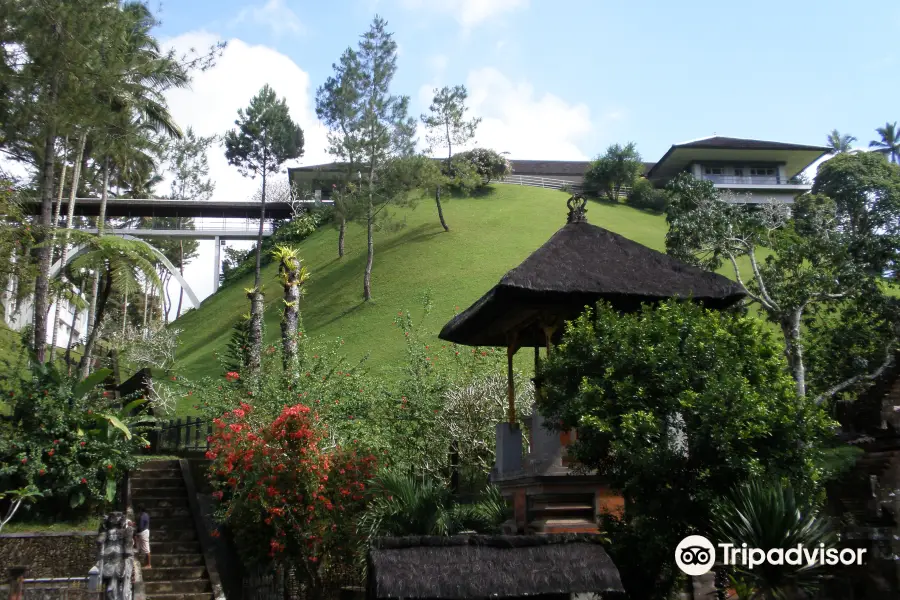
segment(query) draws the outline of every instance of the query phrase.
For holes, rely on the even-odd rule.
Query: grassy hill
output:
[[[337,258],[337,230],[330,228],[321,230],[300,244],[301,255],[313,275],[300,308],[309,334],[329,339],[344,338],[347,357],[370,356],[370,368],[393,364],[403,356],[403,341],[392,323],[399,310],[410,310],[418,316],[423,292],[429,289],[434,308],[423,325],[434,336],[453,315],[455,307],[466,308],[565,224],[567,194],[559,191],[509,185],[496,185],[488,196],[451,200],[443,207],[451,230],[445,233],[439,225],[433,202],[423,201],[414,210],[398,210],[396,218],[407,222],[398,232],[376,232],[372,284],[373,302],[362,303],[362,290],[366,239],[364,226],[353,224],[348,227],[345,257]],[[181,330],[180,368],[188,378],[220,372],[214,353],[224,351],[236,319],[249,309],[244,290],[253,284],[253,275],[221,289],[175,323]],[[665,218],[620,205],[589,203],[588,220],[658,250],[664,250]],[[267,340],[278,340],[281,303],[276,264],[265,268],[262,275],[267,308],[266,317]]]

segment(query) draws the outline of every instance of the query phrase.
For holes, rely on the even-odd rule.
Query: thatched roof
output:
[[[449,537],[413,537],[376,539],[368,555],[368,598],[406,598],[461,599],[495,597],[501,598],[553,594],[619,592],[623,590],[618,571],[596,536],[580,534],[556,534],[552,535],[465,535]]]
[[[724,308],[740,300],[745,294],[735,283],[723,276],[697,268],[617,234],[585,222],[583,206],[570,199],[570,221],[517,267],[507,273],[498,284],[467,309],[454,317],[441,331],[440,339],[471,346],[506,346],[509,331],[518,331],[518,344],[522,346],[544,345],[544,335],[535,323],[542,313],[570,320],[603,298],[621,311],[635,311],[642,302],[653,302],[673,298],[693,299],[711,308]]]

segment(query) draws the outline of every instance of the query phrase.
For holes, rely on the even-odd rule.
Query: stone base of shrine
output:
[[[503,525],[506,534],[598,533],[598,517],[605,512],[622,512],[624,505],[621,496],[610,489],[600,476],[593,475],[562,474],[558,475],[525,475],[518,477],[492,478],[513,507],[513,517]]]

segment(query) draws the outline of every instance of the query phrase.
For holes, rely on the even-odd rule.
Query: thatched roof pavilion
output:
[[[368,554],[368,577],[367,596],[370,600],[394,598],[438,599],[524,598],[567,598],[574,593],[623,593],[623,589],[618,571],[600,543],[597,535],[562,534],[558,535],[464,535],[449,537],[413,537],[376,539]]]
[[[507,346],[509,385],[508,422],[515,423],[514,394],[512,379],[512,357],[519,348],[546,346],[547,352],[562,334],[564,321],[577,317],[586,307],[604,299],[621,311],[636,311],[641,304],[675,298],[691,299],[712,308],[725,308],[739,301],[746,294],[739,286],[724,276],[697,268],[612,232],[588,223],[586,217],[586,200],[580,196],[572,196],[567,203],[569,210],[566,225],[518,266],[510,271],[480,299],[445,325],[438,336],[443,340],[470,346]]]
[[[722,308],[732,305],[746,295],[741,288],[726,277],[691,266],[677,259],[587,222],[584,198],[573,197],[569,201],[569,222],[470,307],[453,318],[440,332],[440,339],[469,346],[507,346],[514,331],[518,347],[544,346],[547,341],[542,322],[569,320],[579,315],[586,307],[604,299],[621,311],[637,310],[642,303],[681,297],[699,302],[711,308]],[[561,335],[562,327],[556,326],[555,335]]]

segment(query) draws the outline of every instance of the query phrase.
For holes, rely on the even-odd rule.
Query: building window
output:
[[[750,172],[751,176],[774,176],[776,173],[776,169],[773,167],[751,167]]]
[[[721,167],[705,167],[705,175],[724,175],[724,169]]]
[[[739,177],[743,177],[744,175],[744,168],[742,167],[734,167],[734,176]]]

